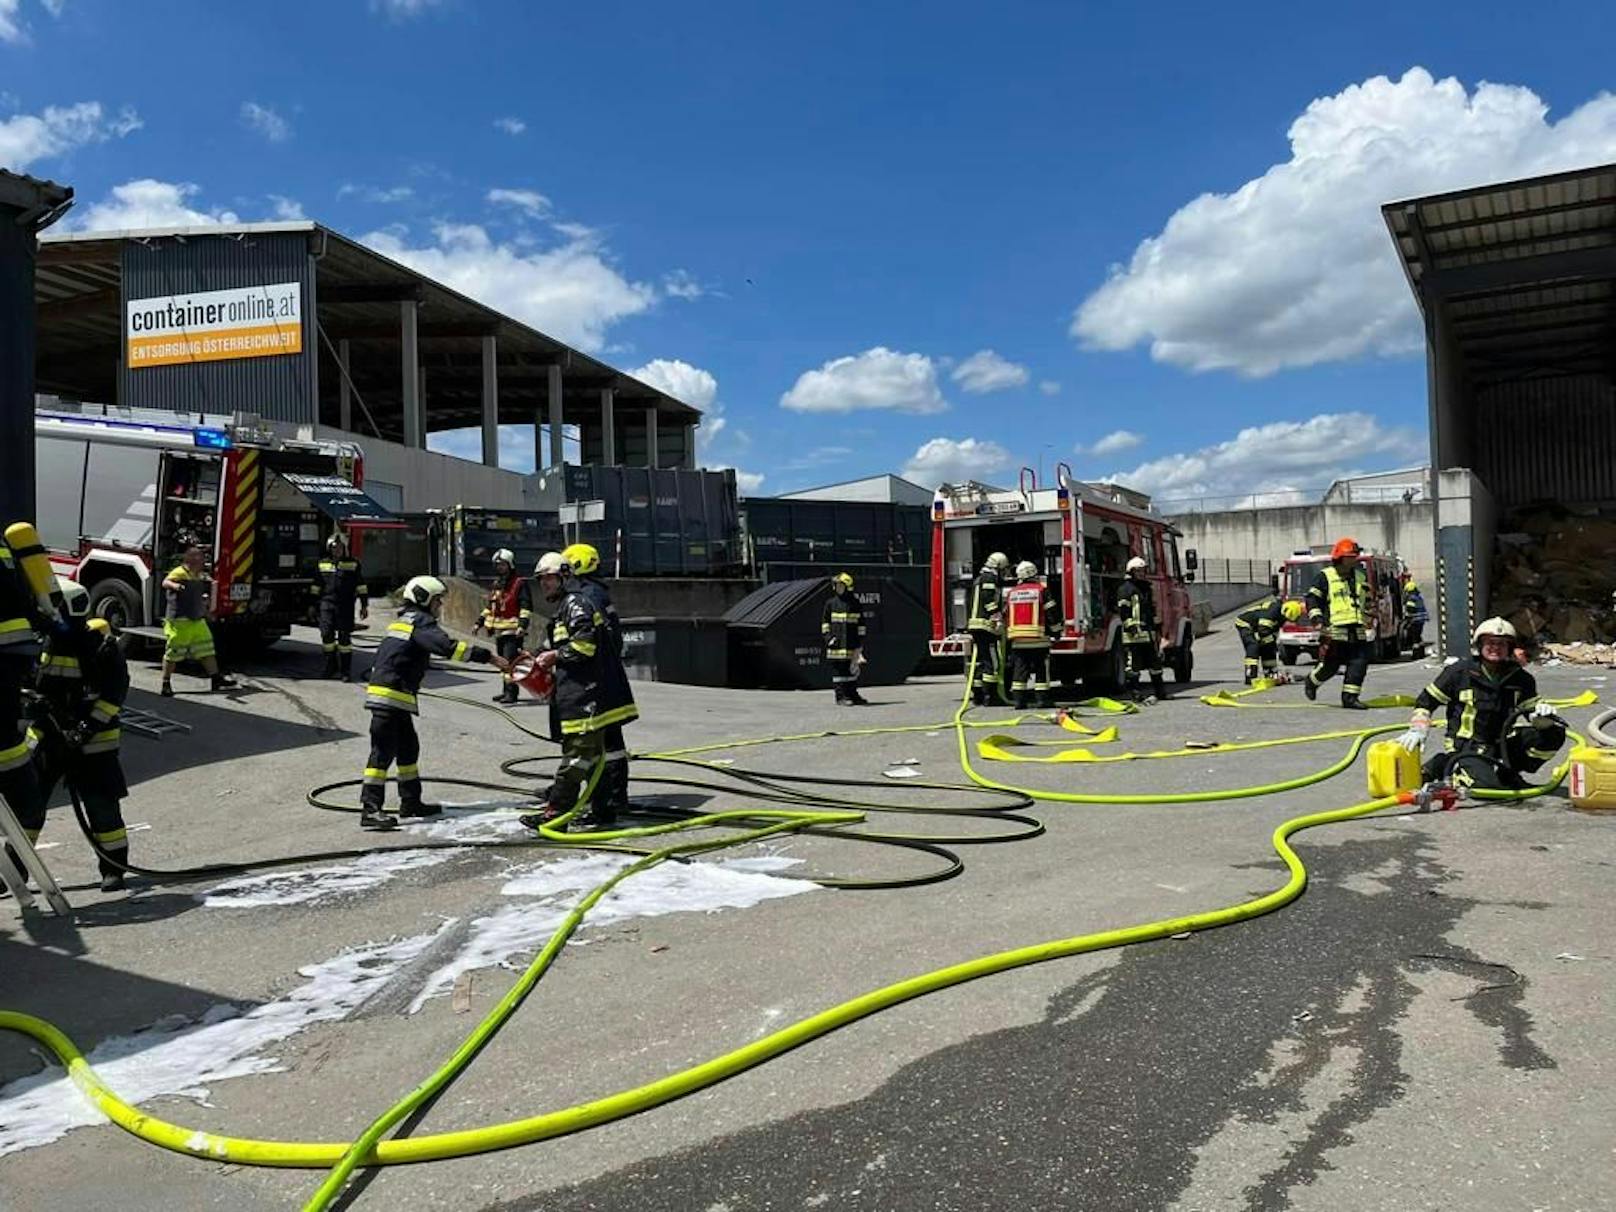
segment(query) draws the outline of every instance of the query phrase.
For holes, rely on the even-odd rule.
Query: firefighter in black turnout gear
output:
[[[1421,754],[1434,710],[1439,706],[1446,708],[1445,750],[1423,764],[1422,777],[1428,782],[1449,777],[1457,786],[1487,789],[1519,789],[1527,785],[1522,775],[1536,771],[1554,757],[1566,740],[1568,730],[1550,703],[1540,701],[1534,677],[1514,659],[1517,631],[1506,619],[1494,617],[1483,622],[1473,634],[1473,654],[1448,665],[1419,694],[1410,727],[1398,740],[1407,751]]]
[[[1126,679],[1129,691],[1136,696],[1140,670],[1149,670],[1154,698],[1159,702],[1167,697],[1160,653],[1161,618],[1155,599],[1153,587],[1147,577],[1148,566],[1144,558],[1135,556],[1125,566],[1126,578],[1118,592],[1117,608],[1121,618],[1126,667]]]
[[[488,597],[488,602],[477,625],[494,638],[496,652],[508,661],[514,661],[524,647],[532,615],[532,595],[528,580],[515,572],[515,556],[509,549],[501,548],[494,554],[495,583]],[[500,694],[494,697],[495,703],[514,704],[520,700],[517,685],[508,670],[504,675]]]
[[[15,523],[0,540],[0,793],[20,820],[37,819],[43,815],[43,802],[26,732],[23,699],[24,688],[31,684],[35,663],[43,648],[38,633],[50,627],[40,607],[41,592],[50,579],[48,558],[31,527]]]
[[[542,556],[535,570],[542,596],[556,608],[547,628],[547,648],[537,657],[540,667],[550,669],[555,677],[550,708],[552,738],[560,743],[563,755],[542,810],[520,817],[523,824],[536,829],[565,815],[584,802],[581,812],[567,824],[568,832],[595,832],[610,829],[615,822],[612,805],[602,797],[601,789],[607,732],[639,717],[624,667],[611,638],[608,622],[561,553],[551,551]]]
[[[1000,652],[1003,641],[1003,604],[1004,578],[1010,567],[1008,558],[1003,552],[992,552],[972,583],[967,630],[972,640],[975,663],[972,703],[979,706],[988,705],[993,701],[1000,679]]]
[[[864,621],[861,604],[853,594],[853,579],[850,573],[842,572],[831,578],[832,593],[825,605],[821,628],[827,662],[830,666],[836,705],[864,706],[869,704],[856,689],[863,658]]]
[[[1331,562],[1314,579],[1306,593],[1309,620],[1321,630],[1320,663],[1310,672],[1303,687],[1307,698],[1315,701],[1319,687],[1344,666],[1341,705],[1347,709],[1366,709],[1360,698],[1370,659],[1370,648],[1367,632],[1374,610],[1367,575],[1360,562],[1361,548],[1352,538],[1342,538],[1332,547]]]
[[[1278,632],[1285,622],[1295,622],[1303,613],[1302,603],[1295,601],[1285,601],[1275,595],[1262,599],[1237,614],[1234,623],[1244,650],[1244,681],[1249,687],[1258,676],[1273,678],[1278,676]]]
[[[341,535],[333,534],[326,541],[326,556],[318,563],[316,582],[310,592],[318,596],[317,617],[325,659],[324,678],[351,679],[354,610],[357,601],[360,619],[368,620],[369,593],[359,561],[350,554]]]
[[[65,578],[57,578],[68,626],[52,631],[40,661],[37,679],[38,708],[28,736],[35,745],[34,763],[40,788],[36,811],[18,817],[31,843],[42,831],[48,799],[64,776],[80,797],[95,844],[109,857],[98,857],[101,891],[110,892],[125,888],[124,868],[111,860],[127,861],[128,841],[120,803],[129,793],[119,758],[121,713],[131,684],[127,664],[105,619],[89,619],[90,596],[82,586]]]
[[[580,589],[587,595],[604,617],[608,636],[617,660],[622,662],[623,640],[621,622],[607,586],[598,574],[600,559],[598,550],[590,544],[575,543],[562,550],[562,558],[572,570]],[[610,819],[614,820],[629,809],[629,756],[621,723],[608,725],[604,732],[604,766],[597,791]]]
[[[434,655],[461,662],[492,663],[505,672],[509,663],[487,649],[452,639],[435,618],[448,588],[432,576],[416,576],[403,587],[404,604],[397,620],[388,625],[370,673],[365,706],[372,712],[369,759],[363,775],[361,826],[368,829],[392,829],[398,823],[383,810],[388,772],[396,761],[401,817],[428,817],[441,813],[441,806],[423,802],[419,767],[420,743],[414,726],[420,687]]]

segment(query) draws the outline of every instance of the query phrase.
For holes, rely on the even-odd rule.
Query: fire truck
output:
[[[1386,661],[1399,659],[1401,645],[1401,560],[1394,554],[1366,550],[1360,560],[1366,571],[1373,607],[1367,637],[1371,645],[1372,659]],[[1330,563],[1329,546],[1296,549],[1281,565],[1276,577],[1275,592],[1285,600],[1298,600],[1307,609],[1306,592],[1316,576]],[[1284,623],[1277,638],[1280,660],[1287,666],[1294,665],[1304,652],[1316,662],[1319,655],[1320,633],[1304,615],[1297,623]]]
[[[1180,533],[1164,518],[1129,500],[1121,490],[1077,481],[1063,463],[1056,468],[1056,487],[1042,487],[1031,468],[1023,468],[1017,490],[1001,490],[977,482],[941,486],[934,495],[931,577],[932,657],[967,657],[971,648],[966,626],[972,580],[991,552],[1003,551],[1013,566],[1026,559],[1036,564],[1060,607],[1063,626],[1051,649],[1052,674],[1068,687],[1080,679],[1091,689],[1114,689],[1123,683],[1125,666],[1117,598],[1129,558],[1143,557],[1162,618],[1162,658],[1179,682],[1189,681],[1193,667],[1193,623],[1188,587],[1197,564],[1195,551],[1179,552]]]
[[[352,532],[403,524],[362,492],[363,454],[353,443],[287,440],[246,417],[238,423],[196,424],[194,415],[147,413],[116,416],[36,408],[37,526],[56,571],[85,585],[91,596],[91,612],[137,634],[162,617],[161,581],[192,541],[203,545],[212,577],[211,611],[224,639],[269,644],[309,615],[315,571],[326,538],[337,525]]]

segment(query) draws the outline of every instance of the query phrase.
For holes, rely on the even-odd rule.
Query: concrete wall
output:
[[[1267,595],[1271,591],[1269,584],[1245,583],[1230,583],[1206,584],[1195,583],[1190,586],[1191,604],[1208,606],[1212,615],[1217,616],[1250,604]]]
[[[461,504],[494,509],[539,509],[535,478],[430,451],[410,448],[371,436],[351,433],[319,425],[312,435],[320,439],[358,442],[365,454],[365,489],[383,505],[406,513]]]
[[[1496,506],[1490,491],[1469,469],[1444,469],[1438,476],[1439,551],[1443,561],[1434,582],[1436,593],[1426,599],[1435,616],[1438,651],[1444,655],[1461,655],[1468,652],[1471,633],[1478,622],[1489,613],[1491,561],[1496,527]]]
[[[1422,585],[1434,579],[1435,568],[1433,503],[1427,501],[1412,503],[1321,505],[1182,514],[1172,520],[1183,533],[1182,548],[1194,548],[1202,558],[1257,559],[1270,561],[1277,567],[1294,549],[1330,543],[1343,536],[1351,537],[1367,548],[1398,553]]]

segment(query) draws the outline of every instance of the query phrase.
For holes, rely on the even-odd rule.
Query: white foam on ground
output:
[[[635,860],[605,853],[564,858],[517,871],[500,889],[505,896],[533,898],[472,921],[469,940],[456,957],[430,975],[409,1009],[414,1014],[430,999],[448,993],[461,972],[503,965],[514,955],[535,952],[544,944],[584,895]],[[779,856],[759,856],[720,863],[668,861],[626,880],[590,911],[583,928],[603,926],[632,918],[749,907],[763,901],[815,890],[819,886],[809,881],[775,876],[758,867],[782,869],[799,861]]]
[[[441,817],[406,823],[405,828],[411,832],[420,832],[431,838],[461,841],[484,841],[519,836],[534,836],[533,832],[521,824],[518,818],[521,813],[536,811],[539,805],[532,799],[475,801],[462,803],[443,802],[444,813]]]
[[[353,950],[299,971],[306,981],[285,996],[245,1010],[229,1004],[212,1007],[198,1021],[165,1020],[127,1036],[109,1038],[87,1054],[90,1064],[123,1101],[136,1105],[167,1094],[206,1099],[210,1084],[226,1079],[280,1070],[279,1058],[264,1051],[314,1025],[344,1019],[433,941],[433,933]],[[0,1087],[0,1156],[53,1142],[73,1129],[107,1122],[57,1066]]]
[[[437,865],[468,851],[456,848],[429,850],[402,849],[379,851],[349,862],[321,868],[295,869],[227,881],[195,896],[207,908],[257,908],[322,902],[343,895],[366,891],[388,882],[404,872]]]

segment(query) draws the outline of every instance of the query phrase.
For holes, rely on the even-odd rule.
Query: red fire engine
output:
[[[1372,660],[1397,660],[1400,653],[1401,585],[1401,562],[1395,554],[1367,551],[1361,557],[1374,607],[1367,637],[1371,645]],[[1306,593],[1315,578],[1330,562],[1328,546],[1297,550],[1282,563],[1275,579],[1275,592],[1285,600],[1298,600],[1307,609]],[[1294,665],[1303,652],[1318,661],[1320,634],[1304,614],[1297,622],[1283,624],[1278,637],[1279,656],[1284,665]]]
[[[967,656],[971,644],[965,631],[971,581],[990,553],[1001,550],[1014,565],[1026,559],[1037,565],[1061,608],[1063,627],[1051,650],[1053,676],[1067,686],[1082,678],[1090,689],[1113,689],[1124,681],[1124,657],[1116,598],[1128,559],[1138,555],[1145,560],[1163,622],[1162,656],[1178,682],[1189,680],[1193,666],[1193,626],[1188,584],[1193,578],[1197,553],[1186,550],[1182,566],[1177,542],[1181,536],[1166,519],[1129,500],[1123,490],[1080,482],[1063,463],[1056,468],[1057,487],[1040,487],[1033,469],[1023,468],[1017,490],[1000,490],[977,482],[942,486],[934,495],[931,603],[932,625],[931,654],[935,657]]]

